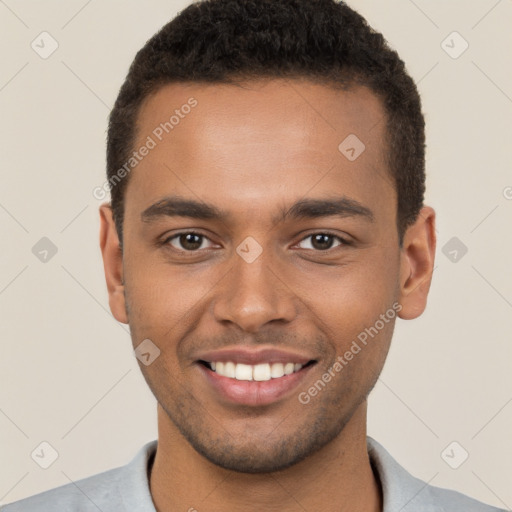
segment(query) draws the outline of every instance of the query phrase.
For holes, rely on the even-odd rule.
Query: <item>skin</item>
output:
[[[381,372],[393,334],[393,319],[307,404],[299,403],[298,394],[309,389],[349,348],[354,339],[396,303],[401,306],[399,317],[413,320],[425,309],[433,269],[435,248],[435,211],[426,205],[406,233],[400,249],[396,221],[397,194],[384,163],[385,113],[378,97],[362,86],[342,91],[300,80],[259,80],[240,85],[167,84],[146,100],[139,114],[137,149],[155,129],[192,96],[199,104],[137,165],[130,175],[126,193],[122,253],[108,202],[100,206],[100,238],[111,311],[117,320],[130,325],[134,348],[147,337],[160,348],[160,356],[148,366],[138,363],[158,403],[158,446],[150,479],[152,497],[158,512],[175,510],[242,511],[276,510],[375,511],[382,509],[382,491],[370,465],[366,445],[366,398]],[[300,353],[316,361],[296,390],[269,406],[241,406],[226,402],[213,390],[196,364],[199,352],[231,346],[275,347]],[[299,199],[343,197],[357,201],[372,211],[373,221],[357,216],[272,220]],[[162,216],[144,223],[141,212],[170,194],[211,203],[232,215],[223,220]],[[350,134],[355,134],[367,147],[352,163],[339,152],[338,145]],[[235,250],[250,235],[263,248],[260,256],[249,264]],[[168,238],[191,228],[203,235],[193,247],[182,237]],[[326,231],[334,236],[321,245],[312,236]],[[346,246],[336,236],[351,242]]]

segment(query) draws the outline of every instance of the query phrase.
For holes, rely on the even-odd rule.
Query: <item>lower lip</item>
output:
[[[278,378],[274,378],[267,381],[243,381],[222,376],[204,366],[203,364],[198,363],[199,368],[210,384],[221,397],[232,403],[243,405],[258,406],[269,405],[284,398],[296,388],[305,378],[307,374],[314,364],[303,368],[297,372]]]

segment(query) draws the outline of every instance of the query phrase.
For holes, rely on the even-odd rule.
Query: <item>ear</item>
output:
[[[432,207],[425,206],[420,210],[417,220],[406,231],[404,235],[403,247],[401,251],[400,276],[400,296],[399,303],[403,306],[397,316],[404,319],[413,319],[421,315],[425,309],[433,271],[436,245],[435,222],[435,212]]]
[[[109,295],[109,303],[110,309],[114,317],[120,322],[127,324],[128,320],[126,309],[124,290],[123,271],[123,260],[119,240],[115,226],[112,209],[110,203],[104,203],[99,207],[100,219],[100,245],[102,253],[106,282]]]

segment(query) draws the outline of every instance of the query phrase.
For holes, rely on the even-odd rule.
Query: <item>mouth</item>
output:
[[[274,379],[279,379],[298,372],[316,363],[316,361],[311,360],[304,364],[290,362],[284,363],[279,362],[269,363],[262,363],[254,365],[239,363],[232,361],[222,362],[224,361],[211,362],[199,360],[198,363],[220,376],[241,381],[248,381],[265,382]]]
[[[295,389],[305,380],[307,375],[316,364],[317,360],[297,355],[271,350],[256,353],[247,351],[232,351],[218,352],[203,356],[196,361],[197,365],[210,389],[218,400],[226,404],[257,406],[269,405],[290,397]]]

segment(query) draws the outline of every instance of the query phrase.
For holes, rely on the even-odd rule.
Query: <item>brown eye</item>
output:
[[[173,247],[178,250],[182,250],[189,252],[194,252],[199,249],[203,248],[203,241],[208,240],[207,237],[201,234],[193,232],[183,232],[174,235],[166,239],[164,243],[168,243]],[[171,241],[176,240],[179,246],[174,245]]]
[[[347,241],[336,235],[328,233],[324,233],[320,232],[308,236],[303,239],[301,243],[311,238],[310,247],[303,247],[301,248],[312,249],[318,251],[325,251],[330,249],[333,247],[333,243],[335,239],[339,240],[341,243],[337,246],[344,245],[350,245]]]

